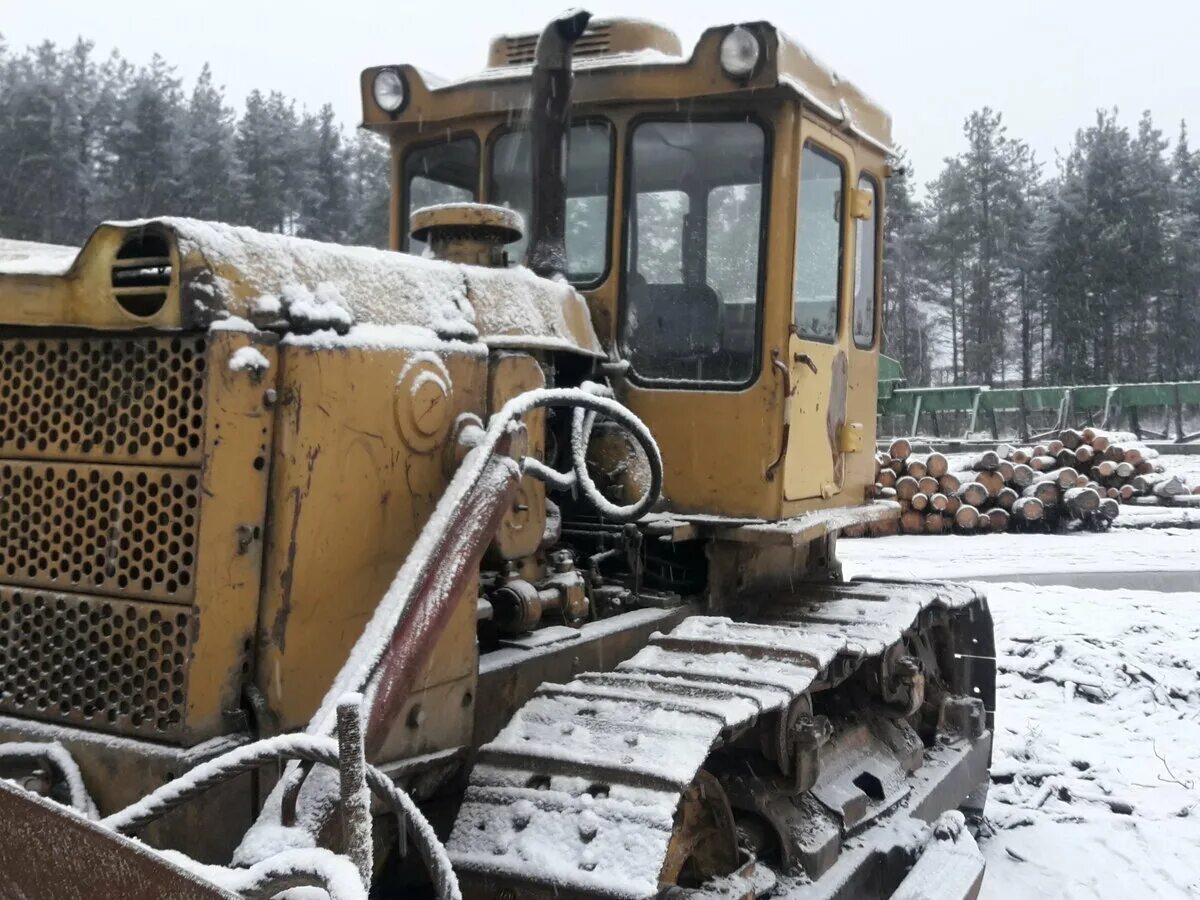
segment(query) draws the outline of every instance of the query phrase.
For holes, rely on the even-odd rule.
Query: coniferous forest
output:
[[[942,171],[918,190],[916,174],[905,171],[889,180],[885,243],[885,351],[900,360],[910,384],[1038,385],[1200,379],[1200,155],[1189,147],[1185,122],[1174,139],[1167,139],[1146,111],[1130,129],[1116,110],[1098,110],[1094,122],[1078,130],[1070,147],[1050,166],[1035,159],[1026,142],[1009,134],[1000,113],[984,107],[964,121],[962,149],[945,159]]]
[[[900,164],[889,182],[885,231],[885,352],[901,361],[909,384],[1018,385],[1200,379],[1200,154],[1190,148],[1185,123],[1168,138],[1147,111],[1131,126],[1117,110],[1100,110],[1055,161],[1038,160],[1024,141],[1008,132],[1001,113],[984,107],[965,119],[961,144],[931,179]],[[82,39],[67,49],[48,43],[21,52],[0,43],[0,237],[78,245],[99,221],[170,213],[219,220],[323,240],[382,246],[387,238],[388,156],[384,142],[368,132],[345,130],[328,104],[313,113],[278,92],[251,93],[235,111],[208,67],[189,86],[157,55],[147,66],[135,66],[116,52],[101,60]]]
[[[116,53],[100,61],[89,43],[82,40],[67,49],[49,43],[18,53],[0,43],[0,233],[1,237],[78,245],[101,220],[172,214],[224,221],[323,240],[383,246],[388,240],[388,154],[385,142],[369,131],[346,132],[328,104],[312,113],[280,93],[251,92],[240,112],[230,106],[214,74],[206,67],[192,85],[185,86],[168,63],[156,55],[148,66],[135,66]]]

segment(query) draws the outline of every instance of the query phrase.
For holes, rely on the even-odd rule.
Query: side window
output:
[[[402,244],[413,255],[423,255],[426,243],[407,237],[409,219],[412,212],[426,206],[445,203],[468,202],[476,200],[479,166],[479,147],[475,137],[461,137],[443,142],[412,148],[405,157],[403,167],[403,203],[400,219],[405,238]]]
[[[794,322],[801,338],[833,342],[837,333],[839,287],[842,249],[841,242],[845,174],[842,165],[836,158],[806,142],[802,153],[794,278]]]
[[[858,180],[858,190],[869,194],[871,198],[871,209],[869,217],[855,219],[855,243],[853,333],[855,345],[864,349],[873,346],[875,335],[875,318],[877,287],[877,237],[880,214],[877,184],[873,178],[864,174]]]

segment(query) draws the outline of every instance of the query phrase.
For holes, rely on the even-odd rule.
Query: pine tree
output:
[[[1040,334],[1042,330],[1038,261],[1042,245],[1041,212],[1045,199],[1041,176],[1041,167],[1028,147],[1021,142],[1013,150],[1012,164],[1015,181],[1015,192],[1010,210],[1009,233],[1005,251],[1005,268],[1008,274],[1010,288],[1014,293],[1017,324],[1016,328],[1021,386],[1035,385],[1035,376],[1040,376],[1042,367]]]
[[[1189,148],[1186,123],[1181,123],[1179,136],[1172,156],[1167,270],[1163,301],[1159,306],[1159,323],[1156,340],[1161,361],[1162,377],[1171,380],[1192,380],[1200,378],[1200,313],[1200,155]]]
[[[281,231],[288,217],[285,209],[283,159],[285,152],[279,145],[281,137],[277,129],[277,117],[261,92],[255,90],[247,97],[245,109],[238,124],[235,142],[241,189],[241,200],[238,211],[241,222],[261,230]]]
[[[64,58],[53,44],[47,42],[25,55],[8,60],[4,67],[5,88],[0,103],[0,229],[36,240],[60,242],[77,239],[78,195],[87,190],[86,171],[80,160],[81,131],[80,100],[64,73]]]
[[[191,217],[224,221],[236,219],[238,198],[237,183],[230,175],[236,170],[234,151],[234,113],[225,103],[222,89],[214,84],[210,67],[206,64],[197,80],[188,105],[183,132],[182,179],[180,190],[181,210]]]
[[[105,216],[123,218],[162,215],[179,211],[181,178],[180,137],[183,111],[180,82],[169,65],[156,54],[148,67],[140,68],[118,98],[114,117],[105,143],[108,154],[104,174],[107,187]]]
[[[884,304],[882,350],[899,361],[909,385],[928,385],[931,377],[931,355],[927,340],[930,326],[919,304],[928,289],[924,250],[927,229],[926,210],[913,196],[912,174],[901,155],[887,184],[884,218],[883,273]]]
[[[332,106],[326,103],[321,109],[317,117],[306,117],[304,133],[312,137],[311,143],[306,141],[308,152],[305,183],[302,188],[300,211],[300,233],[309,238],[331,241],[343,241],[349,237],[351,215],[346,152],[343,146],[341,130],[336,121]]]
[[[947,159],[942,172],[929,186],[930,227],[926,245],[930,265],[932,286],[931,299],[944,307],[944,320],[950,327],[951,349],[949,378],[955,385],[966,379],[965,285],[971,239],[969,199],[965,173],[959,159]]]
[[[1168,223],[1171,185],[1170,173],[1165,154],[1168,145],[1160,130],[1154,127],[1150,113],[1146,110],[1140,119],[1136,137],[1131,141],[1130,194],[1126,210],[1129,245],[1128,266],[1126,270],[1127,293],[1124,299],[1123,338],[1117,347],[1115,376],[1121,381],[1144,381],[1162,377],[1162,365],[1156,363],[1155,334],[1162,326],[1160,305],[1167,285]]]
[[[391,153],[386,142],[370,131],[361,128],[356,134],[349,158],[349,205],[351,213],[346,239],[349,243],[380,247],[388,247],[389,233]]]

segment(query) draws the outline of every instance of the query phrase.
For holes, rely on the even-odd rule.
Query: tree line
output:
[[[1049,172],[1021,139],[1009,135],[1000,113],[985,107],[965,119],[963,148],[919,191],[915,174],[901,165],[889,182],[885,224],[885,351],[899,359],[911,384],[1019,384],[1200,379],[1200,154],[1189,147],[1186,125],[1168,142],[1147,111],[1131,131],[1113,111],[1100,111]],[[137,67],[116,52],[97,60],[92,44],[82,39],[65,49],[50,42],[15,53],[0,40],[0,236],[78,245],[99,221],[175,213],[332,241],[383,246],[387,240],[388,151],[378,136],[359,130],[347,135],[328,104],[310,112],[279,92],[252,92],[235,112],[207,65],[189,90],[162,57]]]
[[[148,65],[136,66],[116,52],[98,61],[91,43],[81,40],[66,49],[49,43],[14,53],[0,40],[0,237],[79,245],[99,221],[174,214],[232,222],[322,240],[382,246],[387,242],[389,155],[384,141],[361,129],[347,136],[328,104],[311,113],[277,91],[251,93],[239,113],[231,107],[207,65],[187,91],[173,68],[157,54]]]
[[[890,180],[885,225],[885,351],[900,360],[910,384],[1033,385],[1200,379],[1200,155],[1189,147],[1186,123],[1170,142],[1145,111],[1132,131],[1120,121],[1116,110],[1099,110],[1094,123],[1077,131],[1071,146],[1049,174],[1024,141],[1009,135],[1000,113],[985,107],[964,120],[965,149],[945,159],[943,168],[918,197],[914,173],[903,168]]]

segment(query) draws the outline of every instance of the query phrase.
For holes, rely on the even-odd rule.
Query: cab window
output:
[[[749,384],[756,372],[762,278],[762,251],[765,225],[764,190],[768,138],[762,126],[747,118],[723,121],[641,121],[632,132],[627,168],[629,190],[626,214],[621,343],[635,379],[651,382],[690,383],[731,387]]]
[[[567,162],[566,235],[567,279],[578,286],[592,285],[602,280],[608,269],[609,225],[612,166],[612,143],[611,128],[607,122],[587,122],[572,126],[570,131]],[[492,141],[490,160],[489,202],[517,210],[523,215],[528,230],[532,201],[530,132],[522,129],[505,131]],[[510,259],[519,260],[524,258],[528,238],[523,239],[507,246]]]
[[[411,238],[407,234],[411,213],[426,206],[448,203],[471,202],[476,199],[479,167],[479,145],[474,136],[465,136],[412,148],[405,157],[403,167],[403,199],[400,219],[405,236],[402,243],[413,255],[424,255],[426,243]]]
[[[869,217],[856,219],[854,279],[853,334],[855,345],[864,349],[873,346],[875,335],[875,316],[877,292],[877,236],[879,217],[879,202],[877,185],[874,179],[864,174],[859,178],[858,189],[871,197],[871,211]]]
[[[842,243],[842,222],[845,173],[840,160],[807,142],[802,151],[794,272],[794,323],[800,338],[832,342],[837,334]]]

